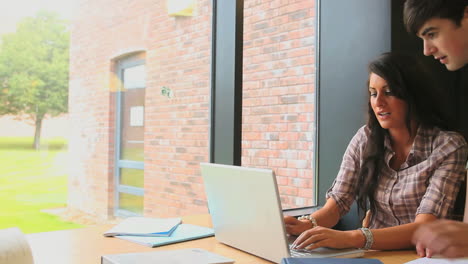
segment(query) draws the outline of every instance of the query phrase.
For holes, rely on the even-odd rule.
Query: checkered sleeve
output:
[[[438,138],[434,143],[435,147],[429,159],[430,165],[435,168],[433,175],[429,179],[429,184],[418,208],[415,214],[431,214],[441,218],[447,218],[452,210],[462,181],[466,173],[465,165],[467,160],[468,148],[466,143],[462,136],[456,133],[446,132],[445,136]]]
[[[367,141],[368,129],[364,125],[355,135],[350,142],[346,150],[337,176],[329,190],[327,191],[326,198],[330,198],[334,199],[339,208],[340,216],[345,215],[349,210],[354,200],[357,185],[361,162],[361,155],[364,145]]]

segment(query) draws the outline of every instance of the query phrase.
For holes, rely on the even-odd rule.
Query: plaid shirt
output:
[[[384,156],[385,164],[381,172],[381,178],[376,190],[377,211],[371,221],[370,228],[381,228],[405,224],[413,222],[417,214],[432,214],[439,218],[447,218],[451,212],[462,181],[466,173],[465,166],[468,153],[468,147],[463,137],[456,132],[442,131],[437,128],[425,128],[420,126],[407,159],[401,166],[399,170],[392,169],[389,165],[391,159],[394,155],[389,138],[385,137],[385,152]],[[332,186],[327,192],[326,198],[333,198],[336,202],[342,216],[348,212],[355,196],[360,168],[363,162],[362,156],[370,131],[367,127],[363,126],[352,139],[344,155],[340,170]]]

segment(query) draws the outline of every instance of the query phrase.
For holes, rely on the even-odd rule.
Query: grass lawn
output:
[[[41,150],[37,151],[32,148],[33,138],[11,137],[0,137],[0,159],[1,163],[0,170],[0,229],[17,226],[25,233],[43,232],[83,227],[80,225],[63,221],[57,216],[41,212],[41,210],[65,207],[67,198],[67,172],[66,168],[67,160],[66,139],[43,140]]]

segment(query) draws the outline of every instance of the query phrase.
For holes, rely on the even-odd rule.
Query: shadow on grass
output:
[[[2,137],[0,140],[0,150],[10,149],[13,150],[34,150],[33,142],[33,138],[6,137]],[[61,150],[67,148],[67,141],[62,138],[58,138],[60,139],[41,140],[40,150]]]

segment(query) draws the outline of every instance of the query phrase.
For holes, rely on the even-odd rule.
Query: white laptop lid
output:
[[[210,212],[217,240],[223,243],[280,264],[282,258],[289,257],[289,251],[283,219],[282,210],[276,183],[276,178],[272,170],[204,163],[200,163]]]
[[[290,257],[290,254],[281,205],[274,172],[268,169],[261,169],[205,163],[200,163],[210,212],[217,240],[223,243],[274,262],[280,263],[282,258]],[[319,248],[307,253],[306,257],[312,258],[337,257],[345,258],[360,257],[364,255],[364,250],[358,249],[341,249]]]

